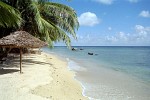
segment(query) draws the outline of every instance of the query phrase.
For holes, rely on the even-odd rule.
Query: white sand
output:
[[[0,68],[4,68],[5,69],[0,69],[0,100],[87,100],[87,98],[82,95],[82,88],[80,84],[72,77],[74,77],[74,73],[68,70],[67,66],[67,62],[65,62],[59,59],[53,55],[49,55],[45,53],[40,54],[42,55],[37,54],[27,55],[28,56],[23,55],[23,74],[19,74],[19,60],[12,60],[12,61],[8,66],[2,65],[0,65]]]

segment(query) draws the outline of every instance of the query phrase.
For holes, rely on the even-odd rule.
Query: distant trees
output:
[[[11,32],[18,30],[22,30],[26,31],[35,36],[39,38],[44,41],[47,41],[51,47],[53,44],[53,42],[64,41],[68,47],[69,45],[70,47],[70,41],[71,43],[70,36],[72,36],[76,39],[76,35],[75,30],[78,29],[79,25],[77,18],[77,16],[75,12],[72,8],[62,4],[51,2],[50,2],[47,0],[0,0],[0,37],[6,36],[7,35]]]

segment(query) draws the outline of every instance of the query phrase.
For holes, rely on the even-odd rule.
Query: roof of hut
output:
[[[15,32],[14,32],[7,36],[0,39],[0,46],[4,46],[2,47],[7,46],[15,47],[30,48],[38,48],[44,46],[45,46],[48,44],[44,42],[28,33],[29,32],[23,31],[17,31]]]

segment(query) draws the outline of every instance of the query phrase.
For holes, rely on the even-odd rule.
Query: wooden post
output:
[[[20,48],[20,73],[22,73],[22,48]]]

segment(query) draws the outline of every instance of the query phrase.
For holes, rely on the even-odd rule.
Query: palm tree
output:
[[[26,31],[39,38],[44,41],[47,41],[52,47],[53,42],[64,41],[68,47],[69,45],[70,47],[70,41],[71,43],[70,36],[72,36],[76,39],[76,35],[75,30],[78,29],[79,25],[77,18],[77,16],[75,12],[72,8],[62,4],[51,2],[50,2],[47,0],[0,0],[2,1],[13,7],[18,10],[19,10],[20,14],[19,13],[16,15],[21,15],[22,21],[19,29],[22,30]]]

